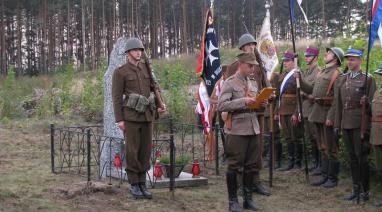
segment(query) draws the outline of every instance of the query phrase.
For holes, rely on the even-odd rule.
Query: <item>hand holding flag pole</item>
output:
[[[294,1],[296,0],[289,0],[289,10],[290,18],[291,30],[293,47],[293,51],[295,55],[294,61],[296,70],[298,69],[298,58],[296,54],[295,38],[294,31],[294,24],[293,17],[294,19],[294,14],[292,14],[292,9],[294,9]],[[306,144],[305,135],[302,136],[303,140],[304,157],[305,165],[305,175],[307,183],[309,183],[309,173],[308,166],[307,151]],[[298,107],[300,117],[302,113],[302,103],[300,82],[300,78],[296,78],[297,89]],[[301,125],[303,129],[304,127],[304,120],[305,119],[301,118]]]

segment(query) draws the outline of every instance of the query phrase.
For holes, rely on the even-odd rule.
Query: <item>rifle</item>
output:
[[[367,94],[368,86],[368,82],[367,84],[368,78],[369,60],[370,56],[371,46],[371,41],[370,43],[371,37],[372,20],[373,18],[372,14],[373,8],[373,2],[375,1],[370,1],[370,19],[369,30],[368,49],[366,63],[366,73],[364,85],[365,91],[364,89],[364,94],[363,98],[366,99],[366,100],[361,106],[361,124],[360,135],[361,139],[360,150],[361,155],[363,151],[363,143],[365,138],[364,133],[365,135],[366,125],[366,119],[367,121],[366,115]],[[362,157],[360,154],[359,159],[359,177],[360,181],[358,182],[357,183],[357,204],[359,204],[360,200],[361,185],[362,173]]]
[[[304,120],[302,117],[302,103],[301,92],[300,79],[296,77],[297,89],[298,105],[299,115],[297,116],[301,117],[301,125],[303,129],[304,127]],[[309,183],[309,171],[308,166],[307,151],[306,144],[305,135],[304,133],[302,137],[303,139],[303,150],[304,154],[305,170],[305,175],[307,183]],[[292,38],[293,50],[294,54],[296,54],[295,38],[294,33],[294,26],[292,18],[291,4],[291,0],[289,0],[289,10],[291,29]],[[294,59],[295,66],[297,69],[298,65],[298,58],[296,55]]]
[[[269,106],[270,111],[269,118],[270,126],[269,131],[271,139],[270,140],[270,145],[269,149],[270,153],[269,164],[269,186],[272,187],[273,182],[273,178],[274,160],[274,131],[273,124],[274,126],[273,119],[273,104],[272,102]]]
[[[151,62],[144,48],[143,51],[143,57],[145,61],[145,65],[149,73],[151,84],[151,89],[154,91],[155,101],[157,107],[155,115],[155,119],[158,119],[159,117],[158,107],[161,108],[165,108],[165,105],[164,100],[161,94],[161,90],[158,82],[155,78],[153,72],[153,70],[151,66]],[[141,40],[137,31],[137,29],[135,29],[134,32],[135,36],[139,39]]]

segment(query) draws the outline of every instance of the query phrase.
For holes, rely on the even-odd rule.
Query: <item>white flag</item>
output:
[[[258,43],[257,47],[260,54],[261,59],[263,62],[267,73],[267,77],[269,80],[274,70],[277,66],[278,65],[278,61],[276,49],[271,33],[270,14],[268,9],[267,8],[266,16],[263,21],[263,24],[261,29],[260,34],[258,37]]]
[[[297,0],[298,3],[303,15],[305,20],[308,25],[309,25],[309,23],[306,15],[301,5],[302,4],[302,0]]]

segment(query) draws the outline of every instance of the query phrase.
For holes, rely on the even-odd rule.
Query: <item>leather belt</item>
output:
[[[346,103],[345,101],[344,108],[345,110],[352,109],[362,108],[361,107],[361,105],[358,101],[358,103],[354,101],[347,101]]]
[[[234,111],[233,114],[237,114],[248,113],[252,113],[257,111],[254,109],[244,109],[242,110]]]
[[[296,94],[284,94],[283,93],[282,98],[296,98]]]
[[[334,98],[332,97],[322,97],[320,98],[314,98],[314,102],[322,106],[331,106]]]
[[[380,116],[373,116],[372,118],[372,122],[377,122],[382,123],[382,115]]]

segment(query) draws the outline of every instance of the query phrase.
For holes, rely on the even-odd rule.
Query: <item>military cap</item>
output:
[[[245,34],[243,34],[239,39],[239,49],[240,49],[245,45],[250,43],[254,43],[257,44],[256,40],[255,39],[251,34],[247,33]]]
[[[285,51],[282,58],[283,61],[288,61],[293,60],[296,56],[293,52],[287,51]]]
[[[241,62],[254,65],[259,65],[259,64],[256,59],[256,57],[254,53],[240,53],[237,57],[238,61]]]
[[[347,50],[347,51],[344,57],[346,58],[347,57],[358,57],[363,58],[363,49],[358,49],[350,47]]]
[[[378,69],[375,71],[373,72],[376,74],[382,75],[382,63],[381,63]]]
[[[305,57],[316,56],[320,55],[319,54],[319,49],[314,47],[307,47],[305,51]]]

